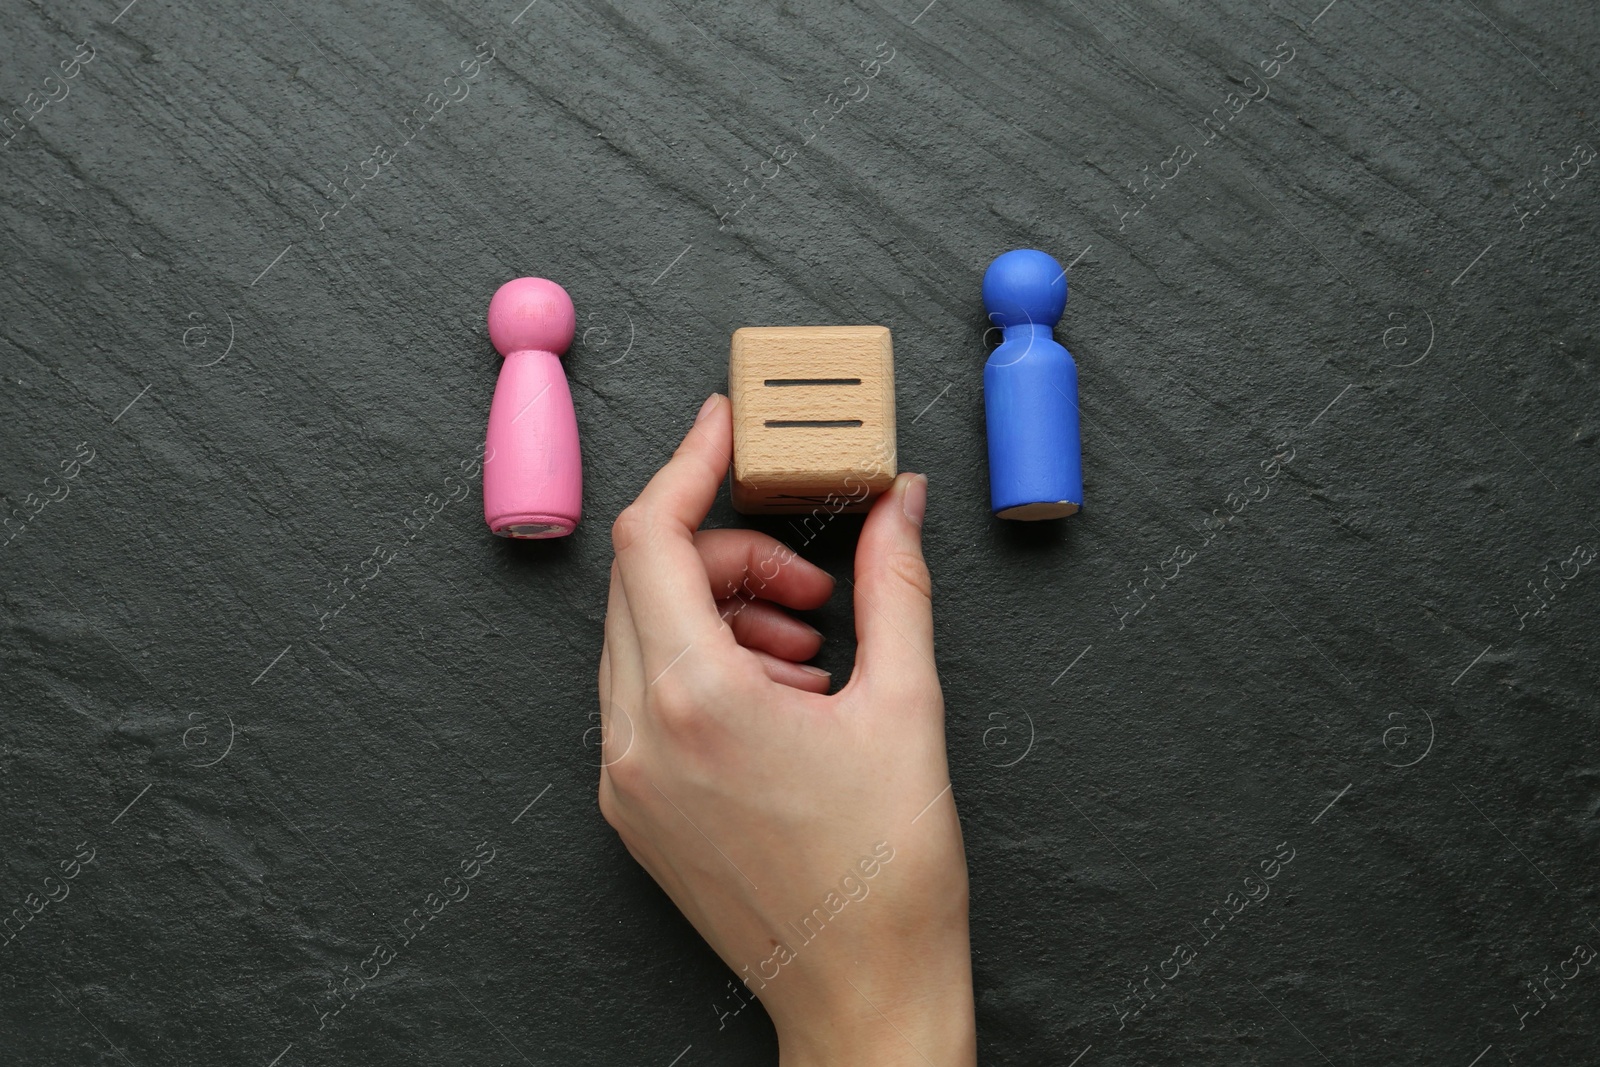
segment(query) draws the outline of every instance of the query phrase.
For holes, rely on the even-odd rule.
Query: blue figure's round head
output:
[[[1003,327],[1032,323],[1054,327],[1063,314],[1068,295],[1068,286],[1063,268],[1053,257],[1039,250],[1021,249],[1004,253],[995,258],[987,269],[982,282],[982,298],[991,322]]]

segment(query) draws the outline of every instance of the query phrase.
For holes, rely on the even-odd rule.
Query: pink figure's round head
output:
[[[491,300],[488,311],[488,326],[491,342],[502,355],[528,350],[551,352],[559,355],[566,351],[574,338],[576,318],[572,299],[560,285],[543,278],[525,277],[507,282],[498,289]]]

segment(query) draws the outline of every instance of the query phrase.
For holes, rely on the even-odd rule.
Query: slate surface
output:
[[[954,787],[970,857],[982,1060],[994,1064],[1593,1064],[1600,997],[1595,858],[1600,829],[1596,688],[1596,125],[1592,119],[1600,22],[1583,2],[1476,0],[1165,3],[589,4],[25,3],[0,5],[0,99],[5,105],[0,486],[7,496],[0,832],[9,937],[0,953],[0,1061],[10,1064],[772,1063],[775,1042],[759,1007],[730,1015],[729,975],[626,854],[595,809],[594,696],[612,518],[660,465],[706,393],[724,386],[728,334],[744,324],[883,322],[896,336],[902,467],[931,475],[929,530]],[[995,253],[1039,246],[1072,266],[1063,340],[1080,363],[1088,508],[1066,523],[1021,527],[989,518],[980,377],[986,342],[977,281]],[[586,520],[570,541],[511,545],[488,536],[470,471],[497,372],[483,313],[495,286],[522,273],[557,278],[575,297],[582,334],[568,360],[584,443]],[[833,637],[819,661],[842,675],[852,658],[849,602],[842,596],[814,619]],[[406,922],[466,861],[479,876],[419,932]],[[805,552],[845,575],[856,528],[841,520]]]

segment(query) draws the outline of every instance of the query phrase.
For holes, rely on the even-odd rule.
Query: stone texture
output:
[[[1074,4],[586,4],[228,5],[75,3],[0,8],[0,102],[30,118],[1,154],[0,483],[14,512],[3,554],[0,821],[6,908],[56,893],[0,952],[0,1062],[22,1064],[773,1063],[772,1029],[756,1007],[718,1023],[730,975],[623,850],[595,809],[594,691],[613,518],[666,457],[707,392],[723,388],[731,330],[770,322],[883,323],[896,337],[900,465],[931,476],[928,528],[953,777],[969,850],[982,1055],[985,1064],[1592,1063],[1600,989],[1588,966],[1539,1013],[1525,982],[1562,971],[1593,926],[1600,781],[1595,550],[1597,172],[1574,146],[1595,146],[1596,19],[1581,2]],[[1073,264],[1061,339],[1080,364],[1087,508],[1065,523],[1019,527],[988,516],[980,375],[988,343],[977,284],[990,257],[1024,245]],[[471,476],[497,371],[483,312],[499,283],[525,273],[561,281],[580,314],[569,367],[585,449],[586,519],[568,541],[514,545],[489,536]],[[844,596],[811,619],[832,637],[819,662],[843,676],[854,652]],[[803,552],[845,575],[859,519],[840,518]],[[462,899],[419,923],[480,847],[492,851]]]

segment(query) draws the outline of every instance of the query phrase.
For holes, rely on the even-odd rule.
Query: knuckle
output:
[[[625,806],[641,796],[645,781],[639,759],[625,754],[614,762],[607,764],[601,778],[599,798],[602,813],[613,827],[619,827]]]
[[[647,513],[637,501],[623,509],[614,521],[611,528],[611,537],[614,551],[620,553],[645,542],[649,535],[650,521]]]
[[[707,717],[705,705],[698,687],[689,683],[686,675],[674,678],[670,671],[653,686],[651,705],[655,719],[668,733],[681,736],[699,732]]]
[[[931,575],[924,559],[920,554],[903,551],[895,551],[887,557],[886,564],[888,572],[901,582],[910,587],[931,603],[932,597]]]
[[[714,674],[693,664],[679,662],[652,684],[650,704],[653,718],[666,734],[681,742],[693,744],[702,741],[712,732],[717,719],[716,710],[723,702],[722,684]]]

